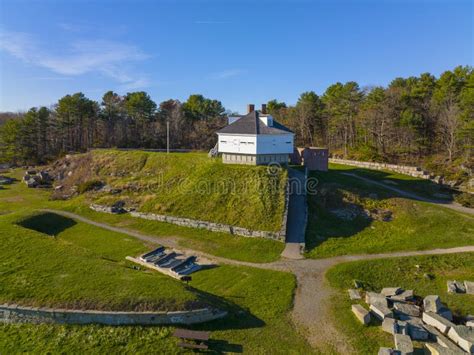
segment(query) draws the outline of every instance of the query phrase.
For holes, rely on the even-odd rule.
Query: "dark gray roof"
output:
[[[281,124],[274,119],[273,120],[273,125],[270,127],[266,125],[261,121],[259,117],[260,113],[258,111],[254,111],[237,120],[231,124],[221,129],[216,133],[239,134],[282,134],[293,133],[290,129]]]

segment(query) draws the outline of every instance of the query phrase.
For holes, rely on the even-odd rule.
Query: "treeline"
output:
[[[401,162],[415,164],[432,160],[440,165],[473,167],[472,153],[474,134],[474,72],[471,66],[459,66],[436,77],[426,72],[418,77],[396,78],[386,87],[361,88],[356,82],[338,83],[332,85],[320,96],[311,91],[303,93],[294,107],[273,99],[267,103],[267,109],[280,121],[293,129],[296,134],[296,143],[300,146],[327,146],[334,154],[362,160]],[[157,104],[144,92],[134,92],[121,96],[109,90],[98,103],[79,93],[63,97],[51,108],[33,108],[23,114],[12,117],[0,116],[5,122],[0,128],[0,161],[21,164],[31,164],[45,162],[66,153],[86,150],[93,147],[166,148],[166,122],[170,127],[171,148],[210,149],[216,142],[215,131],[226,124],[226,111],[220,101],[209,99],[199,95],[192,95],[184,102],[170,100]]]
[[[270,101],[267,106],[269,111],[295,131],[298,145],[327,146],[333,153],[350,158],[366,160],[413,163],[428,162],[430,158],[432,164],[450,164],[457,159],[456,165],[466,165],[473,169],[472,154],[474,134],[474,72],[471,66],[458,66],[454,70],[445,72],[438,78],[428,73],[422,74],[418,77],[396,78],[386,87],[375,87],[363,89],[355,82],[337,83],[327,88],[323,95],[319,96],[313,92],[306,92],[301,95],[295,106],[289,106],[276,100]]]
[[[170,142],[171,148],[208,149],[214,145],[216,138],[214,132],[226,124],[225,110],[220,101],[208,99],[200,95],[191,95],[184,104],[177,100],[165,101],[157,105],[146,92],[133,92],[122,96],[110,91],[104,94],[100,103],[89,99],[81,93],[63,96],[52,108],[43,107],[32,108],[27,112],[14,118],[9,115],[3,115],[4,124],[0,126],[0,162],[7,162],[19,165],[44,163],[70,152],[78,152],[97,147],[146,148],[166,148],[167,123],[169,126]]]

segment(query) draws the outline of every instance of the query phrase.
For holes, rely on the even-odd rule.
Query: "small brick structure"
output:
[[[292,164],[300,165],[304,165],[308,170],[313,171],[313,170],[320,171],[328,171],[329,152],[327,148],[311,147],[297,147],[294,151],[290,158]]]

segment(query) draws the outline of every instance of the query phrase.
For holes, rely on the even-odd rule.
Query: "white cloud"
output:
[[[138,78],[130,72],[129,65],[135,62],[144,60],[149,57],[136,46],[118,42],[103,40],[76,40],[67,45],[60,53],[55,53],[49,50],[31,35],[26,33],[0,31],[0,49],[27,63],[45,68],[55,73],[68,76],[75,76],[95,72],[103,74],[125,86],[128,85],[138,88],[140,84],[144,85],[149,83],[143,76]]]
[[[236,69],[230,69],[214,73],[210,76],[214,79],[227,79],[229,78],[238,76],[243,74],[246,73],[246,70],[240,69],[234,68]]]
[[[138,78],[135,80],[133,80],[121,85],[120,88],[122,90],[134,90],[150,86],[150,83],[148,79],[146,78]]]

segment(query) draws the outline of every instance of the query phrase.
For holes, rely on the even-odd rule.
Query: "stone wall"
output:
[[[437,176],[425,171],[419,167],[408,166],[391,164],[370,162],[365,162],[334,158],[330,158],[328,162],[334,163],[353,166],[370,169],[379,170],[388,170],[415,177],[432,181],[433,183],[441,185],[448,188],[469,193],[474,193],[472,190],[474,187],[474,179],[472,175],[467,183],[462,183],[459,181],[453,181],[447,180],[441,176]]]
[[[75,310],[48,308],[41,308],[21,306],[8,304],[0,305],[0,322],[7,323],[53,323],[76,324],[93,324],[116,325],[150,325],[193,324],[206,322],[225,317],[227,312],[219,310],[206,308],[188,311],[164,312],[120,312],[104,311],[82,310]]]
[[[256,237],[272,239],[281,241],[285,241],[286,231],[286,223],[284,229],[277,232],[265,231],[256,231],[241,227],[217,223],[172,216],[132,211],[129,214],[134,217],[174,224],[176,225],[194,228],[206,229],[215,232],[220,232],[247,237]],[[287,209],[284,214],[287,215]],[[284,220],[286,220],[285,216]]]
[[[308,177],[309,169],[305,167],[305,180],[304,178],[305,184],[304,192],[305,204],[305,212],[304,210],[305,215],[304,224],[304,230],[306,235],[306,231],[308,222],[309,213],[308,200],[307,186],[306,186],[308,182]],[[305,250],[305,243],[300,243],[300,250],[301,254],[304,254]]]
[[[251,230],[246,228],[224,224],[192,219],[187,218],[164,215],[134,211],[130,211],[130,215],[134,217],[168,223],[186,227],[206,229],[215,232],[220,232],[247,237],[254,237],[271,239],[284,242],[286,238],[287,221],[289,200],[289,182],[287,181],[285,189],[285,202],[284,211],[282,217],[282,223],[279,231],[275,232],[269,231],[265,231]],[[88,206],[93,210],[98,212],[115,213],[111,209],[111,207],[94,204]]]
[[[349,160],[344,159],[330,158],[328,162],[334,163],[364,168],[378,170],[388,170],[419,178],[426,179],[430,179],[431,175],[418,167],[407,166],[391,164],[384,163],[368,162]]]
[[[121,207],[115,206],[107,206],[95,204],[90,204],[89,208],[97,212],[100,212],[112,214],[119,214],[127,212]]]

